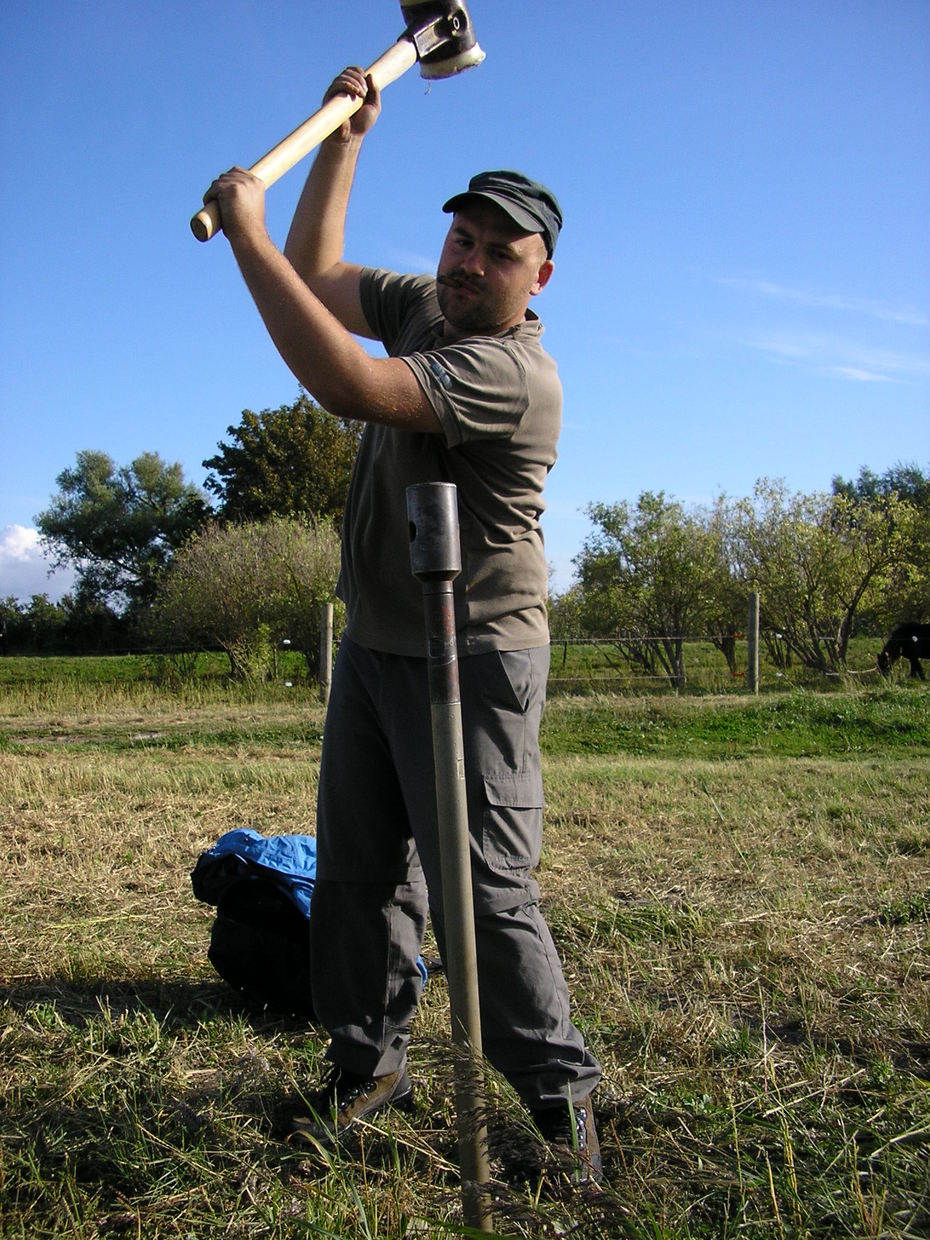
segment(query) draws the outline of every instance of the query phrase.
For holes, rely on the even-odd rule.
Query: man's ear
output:
[[[539,269],[535,280],[529,291],[531,295],[536,295],[542,290],[549,281],[554,271],[554,262],[550,259],[546,259],[542,264]]]

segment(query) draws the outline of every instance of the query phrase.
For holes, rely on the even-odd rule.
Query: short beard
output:
[[[470,305],[463,305],[452,308],[453,299],[451,295],[456,289],[463,288],[473,289],[480,294],[484,287],[481,282],[472,280],[460,272],[452,272],[447,274],[437,276],[437,298],[444,317],[457,332],[469,334],[495,334],[499,329],[495,321],[489,321],[488,306],[484,299],[480,298]]]

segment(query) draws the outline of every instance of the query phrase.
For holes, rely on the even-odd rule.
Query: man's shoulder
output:
[[[441,316],[438,305],[435,277],[427,275],[404,274],[381,268],[363,268],[360,274],[359,290],[363,311],[369,324],[389,349],[407,323],[414,319],[424,327],[435,324]]]
[[[386,268],[362,267],[360,274],[360,287],[363,298],[391,298],[413,302],[436,299],[436,284],[435,277],[425,274],[400,273]]]
[[[515,366],[528,379],[547,386],[551,385],[560,388],[557,363],[544,346],[542,339],[544,329],[538,318],[534,315],[501,335],[469,337],[458,343],[466,349],[470,347],[486,359],[496,357],[498,366]]]

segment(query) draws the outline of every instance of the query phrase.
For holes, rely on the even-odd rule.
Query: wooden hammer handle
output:
[[[330,99],[316,112],[254,164],[249,170],[269,187],[313,149],[328,137],[363,106],[364,99],[342,95]],[[394,81],[417,62],[416,48],[409,39],[402,37],[365,70],[379,90]],[[202,242],[210,239],[220,229],[220,216],[216,203],[211,201],[190,220],[193,235]]]

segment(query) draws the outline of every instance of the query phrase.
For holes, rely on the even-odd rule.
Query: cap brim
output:
[[[471,203],[483,201],[492,203],[502,210],[522,229],[529,233],[546,233],[538,219],[505,196],[496,194],[492,191],[465,191],[448,200],[443,207],[445,213],[455,212]]]

